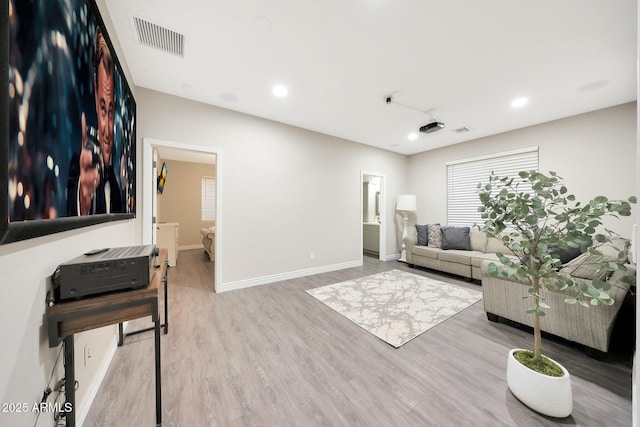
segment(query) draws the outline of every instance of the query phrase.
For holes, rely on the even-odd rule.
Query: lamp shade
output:
[[[397,201],[396,210],[401,211],[416,211],[417,207],[416,196],[414,195],[399,195]]]

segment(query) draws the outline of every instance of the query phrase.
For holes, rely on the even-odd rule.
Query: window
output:
[[[478,182],[487,183],[492,170],[499,176],[517,176],[518,171],[527,170],[538,170],[538,146],[529,148],[494,154],[486,156],[447,163],[447,225],[470,225],[482,223],[481,215],[477,210],[480,205],[477,189]],[[525,192],[527,188],[521,187]]]
[[[214,177],[202,177],[202,204],[201,202],[202,209],[201,213],[202,221],[214,221],[216,218],[216,181]]]

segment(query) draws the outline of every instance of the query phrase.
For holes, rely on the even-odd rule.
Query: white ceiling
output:
[[[136,87],[140,86],[405,154],[411,154],[636,100],[636,0],[454,0],[446,1],[422,0],[153,0],[105,0]],[[139,44],[132,21],[133,15],[186,35],[184,59]],[[410,141],[407,136],[432,119],[425,111],[435,109],[431,116],[447,126],[442,130]],[[283,100],[272,95],[272,87],[278,83],[287,85],[290,94]],[[530,103],[519,110],[509,106],[513,98],[527,96]],[[474,129],[459,135],[452,130],[464,126]],[[392,94],[392,104],[384,102]]]

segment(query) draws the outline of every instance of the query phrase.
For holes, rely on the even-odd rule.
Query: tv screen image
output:
[[[159,194],[163,194],[164,186],[165,184],[168,171],[167,167],[165,162],[163,162],[162,168],[157,180],[157,190]]]
[[[7,159],[7,230],[0,229],[0,239],[5,243],[100,222],[134,217],[136,209],[136,104],[97,7],[92,0],[41,0],[27,1],[9,0],[8,22],[9,37],[2,50],[3,60],[8,66],[8,91],[7,95],[8,139],[3,136],[2,147]]]

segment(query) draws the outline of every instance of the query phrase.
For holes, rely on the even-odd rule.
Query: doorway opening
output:
[[[386,260],[386,239],[385,176],[379,173],[362,171],[361,174],[361,210],[362,226],[361,230],[362,236],[361,240],[363,256],[370,256],[382,260]]]
[[[176,266],[177,255],[180,249],[202,249],[204,258],[213,265],[212,289],[217,290],[221,259],[220,242],[222,207],[219,202],[221,191],[221,156],[219,150],[207,147],[196,146],[167,141],[143,138],[143,243],[161,245],[169,250],[169,266]],[[158,188],[159,178],[164,165],[165,172],[164,188]],[[186,194],[187,200],[183,201]]]

